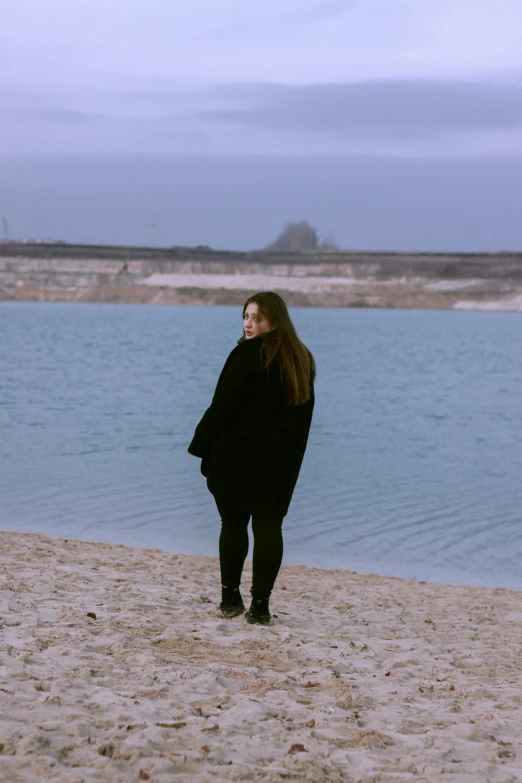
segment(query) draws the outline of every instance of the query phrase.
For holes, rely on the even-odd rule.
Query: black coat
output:
[[[286,515],[298,477],[306,448],[314,404],[313,383],[309,402],[295,407],[286,403],[276,359],[267,370],[263,366],[260,353],[262,337],[241,340],[228,357],[219,378],[211,404],[198,425],[188,450],[190,454],[202,458],[201,472],[207,477],[207,486],[216,499],[234,508],[261,516],[282,517]]]

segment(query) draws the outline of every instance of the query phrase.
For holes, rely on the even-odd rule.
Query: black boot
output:
[[[245,612],[245,607],[240,592],[239,587],[233,587],[233,588],[222,586],[222,600],[219,608],[225,617],[229,618],[237,616]]]
[[[252,597],[251,605],[246,615],[247,622],[251,624],[257,624],[268,625],[270,624],[271,616],[269,610],[269,599]]]

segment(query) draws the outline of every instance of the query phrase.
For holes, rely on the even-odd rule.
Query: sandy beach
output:
[[[271,603],[275,621],[269,628],[248,625],[242,617],[224,621],[218,612],[219,576],[217,559],[4,532],[0,534],[0,780],[76,783],[95,781],[279,781],[286,780],[366,782],[439,781],[466,783],[522,781],[521,593],[500,589],[437,585],[342,571],[283,566]],[[242,590],[247,598],[250,573],[247,569]]]

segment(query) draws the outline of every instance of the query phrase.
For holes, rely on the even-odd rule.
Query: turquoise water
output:
[[[315,354],[318,366],[315,416],[301,476],[285,524],[285,562],[342,568],[428,580],[522,588],[522,319],[519,314],[293,308],[292,315],[301,336]],[[160,307],[84,304],[0,303],[0,528],[201,554],[216,555],[219,524],[214,505],[199,472],[199,462],[185,452],[194,428],[210,400],[220,368],[240,335],[241,315],[238,307]]]

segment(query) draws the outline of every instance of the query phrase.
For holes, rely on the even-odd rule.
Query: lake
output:
[[[286,562],[435,581],[522,588],[522,317],[516,313],[494,313],[292,308],[291,313],[300,335],[317,360],[316,407],[306,456],[289,514],[284,521]],[[219,371],[241,333],[241,313],[238,307],[178,307],[0,302],[0,528],[156,548],[183,553],[216,555],[220,521],[196,460],[185,451],[198,421],[210,401]]]

